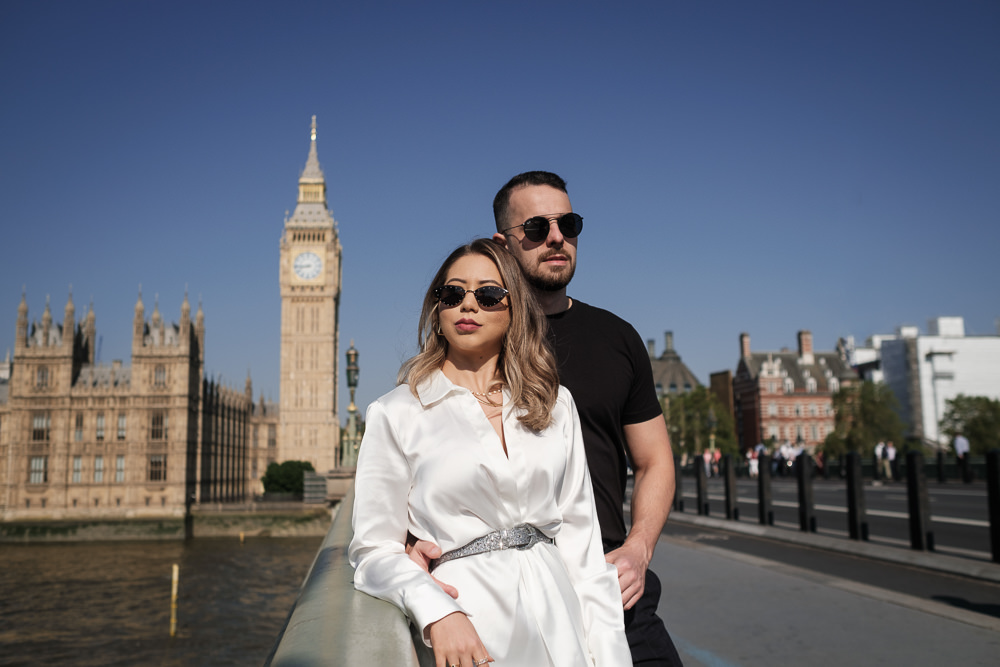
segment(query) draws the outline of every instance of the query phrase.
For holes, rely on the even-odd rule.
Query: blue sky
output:
[[[48,294],[59,322],[71,283],[78,316],[93,299],[103,362],[129,358],[131,321],[139,283],[149,314],[156,294],[165,319],[177,321],[185,286],[207,315],[206,372],[240,388],[249,370],[257,393],[278,399],[279,343],[278,241],[307,156],[310,116],[318,115],[318,149],[345,252],[340,336],[360,349],[360,406],[392,388],[399,363],[414,352],[420,297],[439,263],[453,247],[492,230],[491,197],[510,176],[528,169],[552,169],[567,179],[574,208],[586,218],[571,296],[623,315],[662,352],[664,330],[673,330],[678,353],[701,380],[738,362],[738,333],[748,331],[755,351],[794,347],[798,329],[812,330],[817,349],[832,349],[839,336],[865,337],[941,315],[964,315],[969,334],[993,334],[1000,311],[1000,224],[1000,5],[995,2],[381,2],[61,2],[6,0],[0,9],[0,355],[13,346],[17,308],[25,285],[32,320],[40,318]]]

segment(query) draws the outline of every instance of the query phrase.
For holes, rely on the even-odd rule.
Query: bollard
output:
[[[728,454],[723,456],[725,492],[725,507],[727,520],[739,520],[738,498],[736,483],[736,466],[733,455]]]
[[[846,462],[848,514],[848,521],[849,535],[851,539],[867,541],[869,537],[869,531],[866,513],[866,507],[863,486],[863,480],[860,454],[856,452],[851,452],[846,455]]]
[[[680,460],[680,456],[674,456],[675,485],[675,489],[673,501],[673,510],[675,511],[684,512],[684,505],[682,489],[682,468]]]
[[[1000,563],[1000,450],[994,449],[987,453],[987,482],[991,549],[993,562]]]
[[[774,519],[771,484],[771,466],[772,460],[770,455],[766,454],[759,454],[758,477],[758,507],[759,523],[762,525],[774,525]]]
[[[911,545],[911,549],[934,551],[933,533],[930,529],[930,518],[929,503],[922,454],[917,451],[910,451],[906,453],[907,461],[907,489]]]
[[[179,575],[179,566],[175,563],[172,567],[171,603],[170,608],[170,637],[176,636],[177,606],[177,598]]]
[[[695,465],[697,488],[697,502],[698,514],[708,516],[709,514],[709,506],[707,496],[707,475],[701,458],[697,457],[695,461]]]
[[[808,453],[804,452],[796,458],[796,468],[798,483],[799,516],[800,530],[804,532],[816,532],[817,528],[814,503],[812,476],[812,460]]]
[[[946,483],[945,466],[945,455],[943,450],[939,450],[936,455],[937,469],[937,474],[938,482],[943,484]]]

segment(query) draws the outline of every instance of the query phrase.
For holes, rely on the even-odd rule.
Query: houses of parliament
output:
[[[200,303],[194,315],[185,293],[176,323],[164,317],[157,299],[149,316],[141,291],[134,307],[130,364],[96,362],[97,321],[91,305],[79,319],[71,293],[58,324],[47,299],[40,320],[30,320],[26,294],[18,306],[14,355],[0,362],[0,520],[181,516],[194,503],[244,503],[260,490],[260,479],[269,463],[290,460],[310,461],[318,472],[334,471],[341,461],[338,410],[338,334],[342,251],[336,223],[327,205],[326,184],[316,147],[316,120],[313,116],[308,157],[299,179],[296,209],[285,220],[278,253],[281,302],[280,403],[254,401],[250,377],[242,391],[208,380],[205,373],[205,315]]]

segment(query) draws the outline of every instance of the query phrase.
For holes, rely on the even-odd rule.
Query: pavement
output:
[[[1000,565],[984,561],[888,546],[773,527],[673,512],[650,565],[664,584],[659,611],[687,667],[811,665],[1000,665]],[[736,542],[754,542],[757,548],[738,550]]]

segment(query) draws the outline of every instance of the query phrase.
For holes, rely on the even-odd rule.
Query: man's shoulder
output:
[[[564,320],[575,325],[581,322],[634,332],[634,328],[628,321],[608,310],[586,303],[574,298],[571,306],[568,310],[554,316],[550,316],[550,322],[556,322]]]

